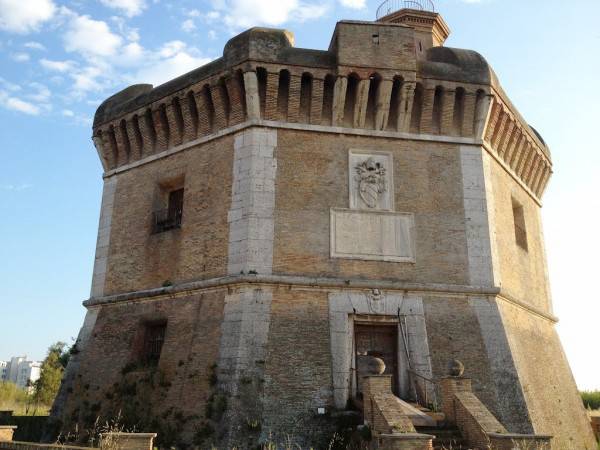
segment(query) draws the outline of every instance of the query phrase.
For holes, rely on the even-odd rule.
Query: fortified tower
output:
[[[372,354],[384,360],[394,394],[400,399],[440,404],[440,391],[435,387],[452,359],[462,360],[476,396],[509,432],[552,435],[555,448],[596,448],[566,359],[555,331],[540,216],[541,200],[552,172],[551,151],[510,102],[485,58],[473,51],[443,47],[450,30],[439,14],[419,3],[382,5],[376,22],[339,21],[327,51],[295,48],[292,32],[254,27],[228,41],[221,58],[158,87],[136,84],[109,98],[97,109],[92,137],[104,170],[104,188],[91,295],[84,303],[88,312],[53,413],[67,430],[77,422],[83,430],[98,417],[120,416],[143,431],[158,432],[164,445],[255,445],[270,436],[291,436],[309,445],[329,431],[332,416],[362,399],[363,356]]]

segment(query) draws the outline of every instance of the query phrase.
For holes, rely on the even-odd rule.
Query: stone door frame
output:
[[[432,372],[422,298],[397,292],[385,292],[376,290],[348,291],[329,292],[329,315],[333,390],[335,407],[339,409],[345,408],[349,399],[356,393],[355,372],[354,322],[366,320],[371,323],[390,321],[399,324],[400,317],[406,318],[405,322],[409,339],[408,344],[412,368],[424,376],[431,378]],[[409,385],[408,374],[404,368],[409,367],[401,331],[399,328],[398,357],[398,372],[399,391],[404,393]]]

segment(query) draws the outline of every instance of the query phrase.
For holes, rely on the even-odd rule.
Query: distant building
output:
[[[41,362],[28,361],[26,356],[19,357],[14,357],[9,361],[0,361],[0,368],[1,380],[4,381],[11,382],[22,388],[32,388],[33,384],[40,378],[41,366]]]
[[[7,371],[8,362],[4,361],[0,361],[0,381],[4,381]]]

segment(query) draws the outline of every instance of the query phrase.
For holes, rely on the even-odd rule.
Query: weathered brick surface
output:
[[[405,415],[392,393],[391,376],[373,376],[365,377],[362,382],[363,392],[363,419],[368,422],[372,432],[377,435],[397,432],[406,433],[416,431],[409,417]]]
[[[498,400],[495,393],[494,380],[487,358],[485,346],[477,318],[466,297],[458,296],[426,296],[422,299],[424,305],[432,367],[434,378],[438,379],[447,375],[449,362],[456,358],[465,364],[465,375],[473,381],[473,389],[477,395],[494,413],[498,412]]]
[[[268,72],[267,76],[266,85],[266,100],[264,116],[265,120],[276,120],[278,116],[277,115],[277,103],[278,97],[279,77],[279,73]]]
[[[320,125],[322,121],[323,106],[324,100],[324,80],[317,78],[313,78],[312,85],[312,96],[311,100],[310,123]]]
[[[462,121],[462,125],[460,130],[456,130],[459,135],[467,137],[473,136],[474,132],[474,124],[476,119],[475,115],[476,99],[476,93],[472,92],[465,92],[464,101],[464,116]]]
[[[80,430],[89,429],[98,416],[103,420],[115,418],[120,410],[126,426],[135,426],[136,418],[145,429],[136,430],[142,432],[161,432],[163,440],[167,424],[171,424],[181,436],[177,438],[189,442],[197,426],[204,416],[205,404],[213,389],[210,382],[212,367],[217,361],[223,311],[223,302],[226,291],[221,290],[177,298],[168,298],[141,303],[113,305],[102,307],[86,350],[82,355],[80,370],[64,410],[63,419],[65,429],[72,431],[77,422]],[[140,364],[140,340],[144,322],[167,321],[166,334],[158,367],[154,370]],[[152,425],[152,417],[157,419],[156,425]]]
[[[231,205],[231,189],[233,138],[229,136],[118,175],[119,181],[115,199],[105,293],[110,294],[160,287],[166,281],[174,282],[220,276],[227,273],[227,260],[229,233],[227,221],[227,213]],[[185,193],[182,228],[152,235],[152,212],[167,207],[159,185],[170,182],[179,177],[185,177]]]
[[[557,449],[566,448],[587,449],[593,440],[593,435],[574,380],[554,325],[543,319],[524,312],[519,308],[505,304],[502,308],[503,320],[527,404],[527,408],[535,433],[554,436],[553,444]]]
[[[313,442],[322,438],[323,428],[318,426],[317,408],[323,407],[330,412],[333,404],[327,293],[316,291],[292,290],[281,288],[274,291],[273,295],[267,355],[265,366],[264,410],[263,434],[273,432],[278,438],[287,433],[297,437],[304,438],[306,442]]]
[[[547,275],[546,260],[540,211],[539,207],[517,184],[503,169],[494,164],[492,168],[492,182],[494,196],[493,203],[495,214],[495,222],[494,227],[498,257],[498,263],[503,292],[551,314],[550,293]],[[528,251],[515,244],[515,227],[512,201],[513,197],[523,208],[527,234]]]
[[[459,157],[457,147],[452,145],[367,138],[282,130],[278,134],[278,175],[276,187],[275,240],[273,267],[274,273],[296,273],[308,275],[351,276],[412,281],[467,284],[467,260]],[[396,211],[415,213],[417,264],[331,259],[329,255],[330,207],[348,208],[348,149],[373,149],[390,151],[394,158],[395,194]]]
[[[597,439],[600,441],[600,416],[598,415],[594,415],[590,417],[592,428]]]
[[[239,77],[236,73],[227,79],[226,84],[230,105],[231,111],[230,116],[229,125],[235,125],[244,121],[246,114],[245,107],[245,94],[243,90],[243,84]]]

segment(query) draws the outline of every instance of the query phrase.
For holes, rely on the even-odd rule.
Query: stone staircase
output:
[[[437,436],[433,441],[433,450],[468,450],[469,448],[457,427],[451,426],[445,424],[445,417],[443,413],[432,411],[416,403],[411,403],[411,406],[426,414],[434,420],[436,424],[435,426],[421,426],[415,425],[416,431],[419,433]]]

